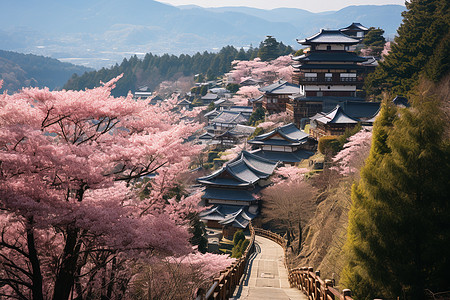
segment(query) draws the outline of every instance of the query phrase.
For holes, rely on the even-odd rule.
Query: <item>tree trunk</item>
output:
[[[69,299],[70,293],[74,283],[76,269],[80,245],[78,243],[77,245],[79,229],[73,228],[68,227],[67,232],[67,237],[60,268],[56,277],[53,300],[65,300]]]
[[[298,237],[298,249],[297,254],[299,254],[301,252],[302,248],[302,228],[300,220],[298,223],[299,236]]]
[[[31,224],[33,220],[30,220],[27,229],[27,242],[29,259],[32,269],[32,296],[33,300],[44,300],[42,288],[43,282],[42,274],[40,268],[40,263],[35,245],[34,231]]]

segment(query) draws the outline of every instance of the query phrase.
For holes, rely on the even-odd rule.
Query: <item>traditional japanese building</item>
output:
[[[367,33],[370,30],[364,26],[360,23],[357,23],[353,22],[352,24],[346,27],[340,29],[341,32],[349,36],[357,38],[364,38]]]
[[[293,165],[313,155],[313,151],[314,146],[310,139],[308,134],[300,130],[292,123],[285,125],[277,128],[267,133],[258,136],[247,142],[256,149],[251,153],[265,159],[276,161],[280,161],[286,164]]]
[[[280,80],[272,84],[258,89],[264,93],[261,100],[262,106],[269,114],[278,113],[286,111],[286,103],[290,102],[288,97],[299,93],[300,89],[298,85],[292,84],[286,81]]]
[[[319,33],[302,40],[298,40],[299,43],[310,47],[310,51],[300,56],[293,58],[294,77],[300,86],[300,93],[290,97],[291,99],[286,109],[292,116],[295,124],[300,127],[303,125],[301,121],[307,122],[309,118],[322,111],[327,111],[330,106],[334,107],[338,102],[353,101],[364,101],[364,99],[358,97],[357,91],[363,86],[363,75],[368,68],[362,64],[367,61],[367,58],[361,57],[350,51],[351,47],[360,43],[361,39],[344,34],[343,30],[326,30],[322,29]]]
[[[209,125],[207,130],[213,130],[214,134],[221,134],[233,128],[238,124],[246,124],[249,118],[241,113],[242,112],[237,112],[228,110],[224,110],[220,112],[216,117],[209,121]]]
[[[270,183],[269,178],[279,164],[280,163],[265,159],[246,151],[242,151],[240,155],[235,159],[225,164],[222,168],[208,176],[202,177],[196,180],[205,187],[204,193],[202,197],[206,206],[213,205],[213,207],[201,214],[201,218],[206,221],[208,226],[213,227],[233,226],[240,228],[245,228],[250,220],[258,214],[259,210],[259,199],[256,195],[262,188]]]

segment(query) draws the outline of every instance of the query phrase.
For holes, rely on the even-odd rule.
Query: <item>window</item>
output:
[[[331,45],[328,45],[327,48],[328,51],[331,50]]]
[[[332,80],[332,73],[325,73],[325,81],[327,82],[331,82]]]

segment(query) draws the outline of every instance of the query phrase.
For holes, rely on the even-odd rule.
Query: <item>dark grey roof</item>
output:
[[[344,31],[344,32],[349,30],[353,30],[368,31],[369,29],[364,26],[360,23],[357,23],[353,22],[352,24],[346,27],[340,29],[340,31]]]
[[[251,220],[257,216],[258,212],[257,210],[255,214],[250,213],[248,206],[226,205],[217,205],[201,213],[200,214],[200,218],[204,220],[208,220],[217,221],[221,224],[226,225],[231,225],[238,228],[246,228]]]
[[[288,152],[268,151],[260,149],[259,149],[251,152],[253,153],[253,154],[266,159],[276,161],[280,161],[286,163],[294,163],[299,162],[305,159],[307,159],[311,156],[314,155],[314,152],[309,151],[301,149],[294,152]]]
[[[345,44],[352,45],[360,43],[360,39],[357,39],[344,34],[338,30],[328,30],[322,29],[320,32],[310,37],[306,38],[302,40],[296,40],[300,44],[306,45],[319,44]]]
[[[178,105],[189,105],[193,102],[191,102],[186,99],[185,99],[181,100],[181,101],[176,104]]]
[[[246,151],[242,151],[240,155],[235,159],[227,163],[219,170],[207,176],[196,179],[200,183],[208,185],[230,186],[243,187],[254,185],[258,181],[269,177],[277,166],[278,162],[271,161],[254,155]],[[227,176],[219,176],[223,174]]]
[[[293,68],[302,70],[307,69],[342,69],[347,70],[352,69],[356,70],[360,69],[364,69],[364,66],[357,65],[353,64],[314,64],[309,63],[305,64],[300,64],[292,65]]]
[[[251,106],[231,106],[228,110],[232,111],[239,112],[243,113],[244,115],[247,114],[252,114],[253,110],[253,107]]]
[[[315,119],[316,122],[319,122],[325,124],[354,124],[359,123],[357,119],[353,118],[346,114],[340,105],[337,105],[334,109],[322,117]]]
[[[343,109],[345,113],[351,117],[358,119],[367,118],[371,118],[378,113],[378,112],[380,108],[380,102],[371,102],[349,101],[345,101],[347,102],[340,103],[340,104]]]
[[[314,62],[318,61],[329,62],[363,62],[367,60],[367,58],[361,57],[357,55],[353,52],[341,51],[314,51],[303,55],[299,56],[293,58],[293,60],[303,62]]]
[[[257,136],[253,139],[247,142],[250,144],[263,145],[263,144],[270,145],[298,146],[306,142],[309,135],[306,133],[300,130],[292,123],[279,127],[267,133]],[[274,139],[270,138],[278,134],[284,138],[284,140]]]
[[[268,94],[292,94],[299,93],[300,89],[299,85],[292,84],[286,81],[284,81],[280,80],[270,85],[260,88],[259,89],[260,91],[265,93]]]
[[[235,124],[244,123],[248,121],[248,118],[241,113],[227,110],[222,110],[212,121],[211,119],[211,123],[222,123]]]
[[[240,189],[236,189],[216,188],[208,187],[204,189],[204,194],[202,195],[202,199],[211,199],[224,200],[237,201],[252,202],[257,200],[251,190]]]

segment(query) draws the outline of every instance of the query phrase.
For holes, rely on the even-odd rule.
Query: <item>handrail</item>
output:
[[[288,269],[289,274],[288,277],[291,287],[295,287],[303,292],[307,295],[309,300],[323,299],[326,300],[354,300],[351,296],[351,291],[348,289],[344,289],[341,294],[334,286],[334,281],[330,280],[322,280],[320,277],[320,271],[314,272],[312,267],[308,267],[289,269],[287,262],[287,242],[281,235],[259,228],[254,228],[255,233],[271,240],[282,246],[285,252],[285,264]]]
[[[245,268],[248,262],[250,256],[254,250],[255,230],[250,222],[249,227],[251,236],[250,238],[250,242],[246,249],[240,258],[236,259],[227,269],[221,271],[218,277],[215,277],[211,286],[205,294],[200,293],[196,296],[196,300],[208,300],[212,299],[217,300],[222,300],[229,299],[232,295],[234,291],[236,286],[240,283],[241,278],[245,271]]]
[[[288,277],[291,287],[295,287],[307,295],[309,300],[315,300],[319,299],[328,300],[353,300],[350,289],[345,289],[341,292],[334,287],[334,281],[330,280],[321,280],[319,271],[314,272],[312,267],[308,267],[289,269],[287,262],[287,241],[280,235],[261,228],[254,228],[250,222],[249,227],[251,235],[250,242],[241,258],[237,259],[234,263],[225,270],[221,271],[219,277],[215,277],[211,286],[205,294],[197,295],[196,300],[222,300],[229,299],[232,295],[235,288],[239,283],[249,259],[254,250],[254,242],[256,234],[271,240],[282,246],[285,252],[285,265],[289,273]]]

